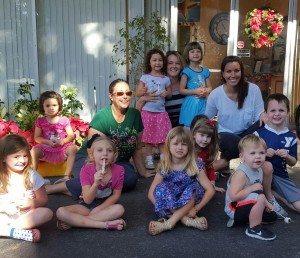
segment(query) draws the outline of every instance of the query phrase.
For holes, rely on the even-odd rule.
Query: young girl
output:
[[[157,143],[160,153],[160,160],[162,157],[163,145],[165,141],[167,133],[171,130],[172,126],[168,114],[165,109],[165,98],[171,98],[172,94],[170,85],[171,83],[169,78],[163,74],[164,68],[164,56],[163,52],[157,49],[152,49],[147,54],[144,66],[144,71],[146,74],[142,75],[137,91],[136,96],[140,97],[148,92],[154,92],[159,95],[158,100],[151,102],[146,102],[142,109],[141,115],[144,126],[142,141],[145,143],[146,151],[145,167],[148,169],[155,169],[152,154],[152,145]]]
[[[195,142],[195,147],[197,155],[205,164],[205,168],[208,179],[210,180],[216,191],[225,193],[225,189],[215,186],[215,179],[216,181],[215,171],[212,163],[213,163],[217,156],[219,148],[219,140],[217,127],[217,123],[210,120],[203,115],[201,115],[202,117],[195,122],[193,119],[191,126],[192,134],[194,138]]]
[[[25,138],[18,135],[13,134],[6,136],[0,140],[0,236],[2,236],[34,242],[40,242],[40,231],[34,228],[51,220],[53,214],[51,210],[44,207],[48,201],[48,197],[45,190],[43,178],[34,170],[31,169],[31,163],[30,148]]]
[[[55,164],[59,164],[67,159],[67,164],[64,178],[58,180],[54,183],[59,183],[67,180],[71,178],[73,165],[74,164],[77,148],[73,141],[75,137],[68,118],[60,116],[60,114],[63,108],[63,102],[61,96],[57,93],[53,91],[47,91],[42,93],[39,100],[39,112],[45,116],[37,119],[35,125],[35,131],[34,136],[35,140],[38,144],[33,147],[31,152],[33,163],[33,168],[37,169],[39,159],[42,159],[47,162]]]
[[[166,140],[164,152],[164,159],[160,162],[157,173],[149,189],[148,197],[155,206],[155,211],[160,220],[158,221],[151,221],[149,225],[149,234],[155,235],[167,230],[171,230],[179,220],[185,225],[202,230],[206,230],[208,226],[206,219],[203,217],[196,217],[197,213],[206,205],[213,196],[215,191],[212,185],[208,179],[203,169],[205,164],[200,160],[195,160],[193,141],[190,132],[183,127],[178,126],[172,129],[169,133]]]
[[[120,218],[124,213],[124,208],[121,204],[116,204],[120,198],[124,179],[124,167],[114,164],[117,157],[117,151],[116,147],[109,138],[94,134],[91,139],[87,142],[89,161],[81,170],[80,175],[80,179],[82,187],[82,195],[79,204],[59,208],[56,214],[58,219],[57,226],[60,230],[66,230],[72,227],[80,227],[106,229],[111,229],[124,230],[126,227],[125,221]]]
[[[191,122],[194,117],[198,114],[204,114],[206,106],[206,99],[208,95],[212,89],[211,84],[209,79],[210,75],[210,71],[206,68],[199,66],[203,58],[203,51],[200,44],[197,42],[191,42],[186,45],[183,54],[185,61],[188,66],[182,72],[180,84],[180,93],[186,96],[183,102],[182,107],[180,113],[179,123],[187,127],[190,127]]]

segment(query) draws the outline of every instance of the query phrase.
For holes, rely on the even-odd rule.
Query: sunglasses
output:
[[[129,91],[125,92],[118,92],[112,93],[119,97],[124,95],[125,94],[128,96],[130,96],[134,93],[132,91]]]

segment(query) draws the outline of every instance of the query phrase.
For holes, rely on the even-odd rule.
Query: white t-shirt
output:
[[[238,103],[230,99],[227,95],[224,90],[224,85],[219,86],[211,92],[207,100],[206,110],[205,113],[209,118],[218,117],[218,132],[228,132],[236,134],[240,134],[251,126],[254,122],[258,121],[261,113],[264,112],[264,104],[261,92],[259,87],[253,83],[249,83],[249,89],[247,97],[245,99],[242,109],[238,109]]]

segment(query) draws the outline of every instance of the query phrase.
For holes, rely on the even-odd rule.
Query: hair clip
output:
[[[91,138],[87,141],[87,147],[88,149],[91,148],[92,144],[94,141],[96,139],[100,137],[101,137],[101,135],[97,133],[95,134],[93,134]]]
[[[206,121],[206,125],[207,124],[211,126],[214,127],[214,123],[209,119],[207,119]]]

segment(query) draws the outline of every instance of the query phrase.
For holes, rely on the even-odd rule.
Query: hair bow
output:
[[[214,123],[209,119],[207,119],[206,121],[206,125],[207,124],[211,126],[214,127]]]
[[[90,137],[92,138],[87,141],[87,148],[90,149],[92,145],[92,144],[96,138],[102,137],[99,135],[101,134],[96,134],[98,133],[92,135],[94,136]]]

